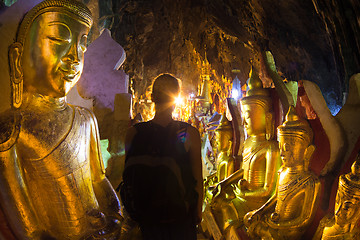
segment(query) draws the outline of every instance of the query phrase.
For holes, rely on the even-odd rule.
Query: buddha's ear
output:
[[[23,78],[22,61],[21,63],[23,49],[22,44],[21,44],[17,42],[12,44],[9,48],[9,54],[10,76],[11,81],[12,99],[12,105],[14,108],[18,108],[21,106],[23,94]]]
[[[316,148],[313,144],[311,144],[305,149],[304,156],[304,163],[305,169],[308,169],[309,164],[312,156]]]
[[[227,152],[227,155],[230,156],[232,155],[233,145],[233,141],[231,140],[229,140],[229,148]]]

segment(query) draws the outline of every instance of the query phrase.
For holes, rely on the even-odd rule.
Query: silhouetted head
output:
[[[155,104],[156,105],[169,105],[169,107],[174,105],[175,104],[175,100],[178,96],[180,92],[180,87],[179,80],[173,76],[169,74],[162,74],[155,78],[155,79],[152,90],[152,100]]]

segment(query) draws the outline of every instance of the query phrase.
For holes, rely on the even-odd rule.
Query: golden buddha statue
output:
[[[215,129],[216,141],[217,148],[219,152],[216,159],[217,164],[217,179],[219,182],[225,179],[234,172],[234,159],[232,155],[233,137],[233,131],[231,123],[226,117],[227,116],[223,115],[220,122],[219,126]]]
[[[12,90],[12,109],[0,116],[1,139],[0,150],[0,200],[1,206],[12,229],[18,239],[115,239],[120,231],[119,202],[115,192],[106,177],[100,151],[97,123],[93,113],[83,108],[66,104],[66,95],[79,79],[83,68],[83,57],[86,50],[87,36],[92,24],[91,12],[83,3],[73,0],[47,0],[38,4],[27,13],[20,24],[15,43],[10,46],[9,56]]]
[[[299,239],[313,219],[318,205],[319,196],[321,185],[319,180],[316,175],[308,170],[309,162],[315,148],[312,144],[313,133],[308,123],[297,116],[294,107],[290,106],[285,122],[278,128],[278,135],[280,154],[283,164],[279,173],[277,190],[275,195],[259,209],[247,213],[244,218],[244,222],[248,229],[248,234],[252,237],[259,237],[262,239]]]
[[[263,88],[262,83],[256,72],[253,69],[250,73],[249,88],[247,92],[247,96],[241,99],[241,109],[244,122],[244,126],[248,136],[244,143],[244,148],[242,152],[242,167],[224,180],[220,182],[214,190],[214,197],[210,205],[212,215],[222,235],[228,235],[232,228],[236,228],[242,225],[243,218],[246,213],[261,206],[275,193],[275,189],[277,178],[277,172],[280,166],[279,150],[277,143],[274,139],[274,125],[272,109],[272,102],[268,90]],[[209,206],[206,212],[209,212]]]
[[[226,117],[224,113],[218,126],[215,130],[214,145],[214,151],[218,152],[216,159],[216,172],[208,176],[207,177],[204,184],[205,192],[205,203],[211,202],[213,195],[213,191],[217,184],[221,181],[225,179],[234,172],[234,159],[232,153],[233,129],[230,121]]]
[[[360,220],[360,155],[358,155],[357,160],[353,164],[351,168],[351,172],[340,176],[339,181],[339,185],[335,202],[335,211],[334,215],[325,217],[320,223],[317,231],[313,239],[330,240],[360,240],[360,226],[359,228]]]

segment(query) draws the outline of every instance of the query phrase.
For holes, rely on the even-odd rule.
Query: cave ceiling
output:
[[[99,0],[83,0],[93,12],[96,20],[92,38],[97,36],[104,27],[109,28],[114,39],[125,49],[127,57],[123,68],[130,78],[137,99],[144,97],[154,77],[163,72],[172,73],[183,81],[184,92],[196,92],[201,72],[201,62],[207,59],[211,65],[212,73],[211,80],[221,82],[222,77],[233,79],[236,75],[244,83],[248,77],[251,64],[258,68],[262,79],[265,85],[270,85],[270,81],[262,71],[259,61],[259,53],[264,50],[270,50],[275,58],[277,68],[283,78],[294,81],[305,79],[318,84],[332,112],[341,105],[348,89],[349,78],[354,74],[360,72],[360,2],[356,0],[291,0],[281,1],[259,0]],[[15,0],[2,0],[2,2],[8,5]]]
[[[164,72],[169,72],[183,80],[183,85],[187,91],[195,91],[201,71],[201,63],[206,57],[211,65],[213,81],[221,81],[221,75],[233,79],[236,75],[242,82],[247,80],[251,63],[259,68],[259,52],[268,49],[273,53],[278,70],[285,79],[296,81],[304,79],[317,83],[321,89],[328,105],[341,105],[344,95],[348,90],[349,77],[360,70],[359,48],[360,44],[360,3],[356,0],[301,0],[274,1],[268,0],[158,0],[151,1],[141,0],[114,0],[107,3],[109,18],[105,18],[114,38],[125,48],[127,56],[124,68],[134,83],[136,94],[143,94],[155,76]],[[264,84],[269,84],[268,79],[263,75]]]

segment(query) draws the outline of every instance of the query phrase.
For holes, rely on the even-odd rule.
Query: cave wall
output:
[[[111,22],[108,26],[111,30],[114,37],[124,48],[128,56],[124,67],[134,84],[135,92],[139,95],[145,94],[147,88],[155,76],[163,72],[169,72],[182,79],[187,89],[195,88],[199,78],[200,70],[199,62],[205,58],[205,52],[214,72],[213,80],[219,79],[221,75],[234,78],[236,73],[241,81],[246,80],[250,67],[250,63],[258,64],[259,53],[264,47],[272,51],[278,68],[284,78],[295,81],[306,79],[318,84],[332,112],[336,112],[342,104],[344,95],[348,90],[348,83],[350,76],[359,71],[359,24],[359,3],[354,0],[345,0],[329,1],[323,0],[285,1],[255,0],[216,0],[212,1],[200,0],[156,0],[152,1],[132,0],[112,0],[111,5]],[[264,75],[263,80],[266,84],[267,79]]]

